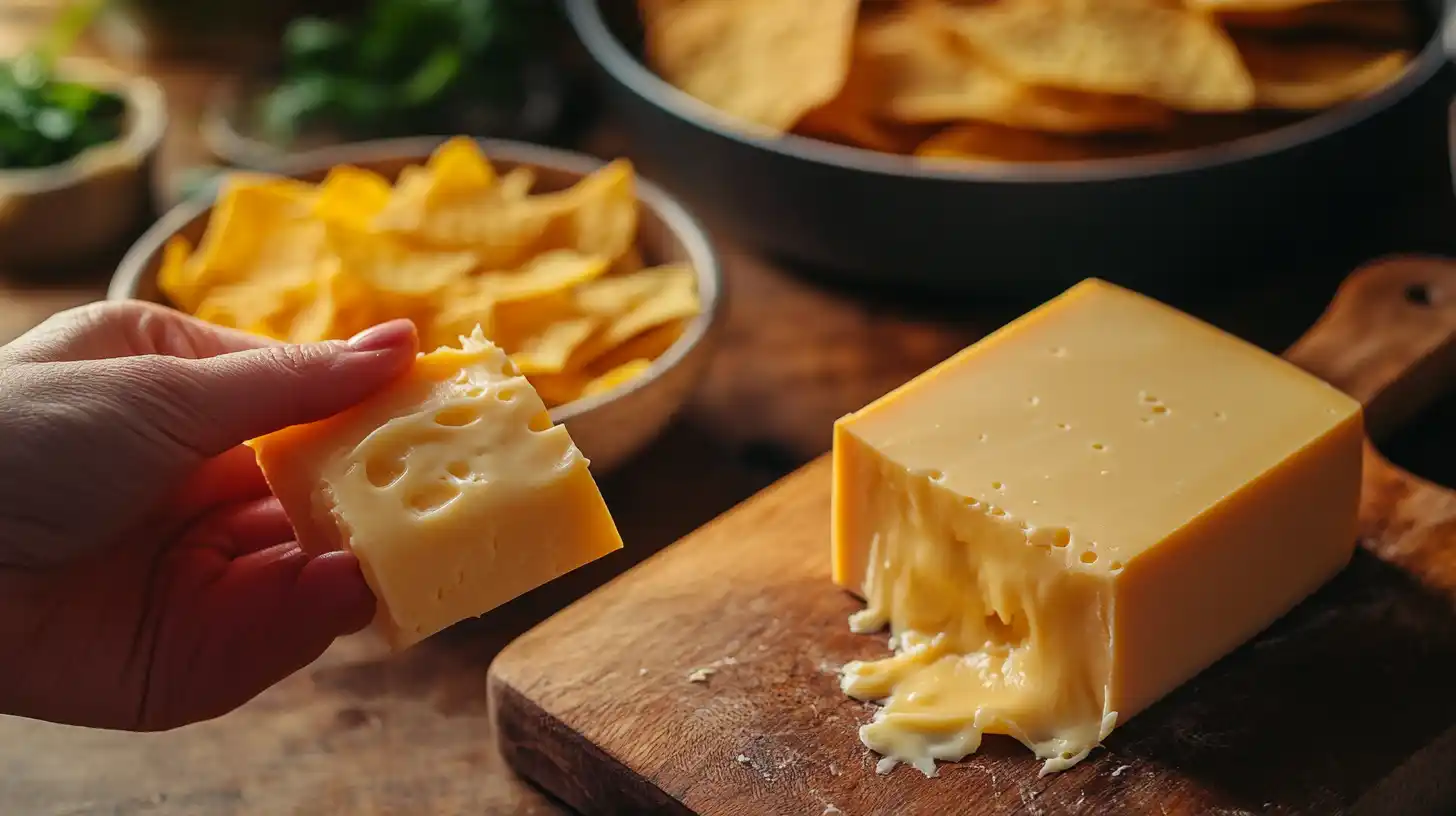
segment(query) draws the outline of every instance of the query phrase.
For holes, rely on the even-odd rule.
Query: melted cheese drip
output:
[[[882,755],[881,773],[902,761],[933,777],[936,760],[956,761],[976,751],[985,733],[1011,735],[1046,760],[1042,773],[1067,768],[1084,758],[1114,726],[1117,714],[1107,709],[1111,642],[1110,591],[1104,575],[1081,568],[1065,528],[1030,528],[998,507],[960,498],[925,475],[908,476],[887,464],[877,469],[881,484],[868,493],[875,530],[864,587],[868,606],[850,618],[851,629],[866,634],[889,626],[891,658],[845,665],[840,686],[851,697],[883,703],[873,721],[859,730],[863,744]]]

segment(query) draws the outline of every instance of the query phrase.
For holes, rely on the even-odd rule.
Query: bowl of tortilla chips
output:
[[[1048,289],[1094,274],[1146,288],[1249,268],[1267,270],[1312,241],[1340,240],[1365,228],[1424,174],[1445,172],[1440,137],[1445,63],[1435,36],[1438,7],[1422,0],[685,0],[567,0],[567,10],[634,142],[633,157],[710,222],[763,251],[839,276],[938,289]]]
[[[421,137],[360,143],[299,154],[270,173],[238,172],[225,178],[216,197],[177,205],[133,245],[111,282],[108,298],[157,301],[217,324],[289,343],[343,339],[387,319],[411,318],[426,350],[452,344],[479,328],[507,353],[545,401],[554,422],[565,424],[597,474],[613,469],[652,441],[680,409],[703,374],[723,320],[723,283],[715,253],[694,216],[622,160],[606,161],[522,143]]]

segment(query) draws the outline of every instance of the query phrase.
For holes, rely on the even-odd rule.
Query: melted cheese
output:
[[[1353,553],[1362,441],[1359,403],[1274,356],[1140,295],[1095,280],[1085,282],[835,425],[834,450],[833,579],[867,600],[850,624],[859,633],[889,627],[891,657],[845,665],[841,683],[846,694],[883,704],[859,735],[881,757],[882,772],[904,761],[933,776],[936,760],[957,760],[978,749],[983,733],[1010,735],[1044,759],[1043,773],[1067,768],[1084,758],[1110,731],[1264,628],[1338,571]]]
[[[478,331],[458,349],[444,348],[419,357],[411,371],[392,386],[353,409],[325,421],[286,429],[253,442],[261,468],[293,523],[302,548],[315,553],[347,548],[359,558],[366,578],[380,602],[375,626],[394,648],[402,648],[462,620],[483,613],[551,579],[621,547],[620,538],[583,457],[562,426],[552,426],[542,400],[504,354]]]

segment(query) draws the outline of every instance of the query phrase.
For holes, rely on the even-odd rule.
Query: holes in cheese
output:
[[[379,601],[375,627],[394,648],[402,648],[466,618],[477,616],[551,579],[621,547],[620,538],[584,459],[564,427],[553,426],[543,401],[507,357],[478,330],[457,348],[444,348],[420,356],[409,374],[367,401],[331,419],[283,430],[253,441],[260,466],[287,513],[306,552],[351,549]]]
[[[395,483],[404,474],[406,467],[405,460],[396,454],[382,454],[367,459],[365,463],[366,476],[370,483],[379,488],[386,488]]]
[[[434,422],[442,426],[457,427],[468,425],[481,420],[481,414],[475,404],[467,405],[453,405],[435,413]]]
[[[837,424],[834,431],[833,580],[866,599],[849,626],[861,634],[889,628],[893,654],[844,666],[840,686],[852,697],[881,704],[859,738],[880,755],[882,772],[903,761],[933,776],[937,761],[953,761],[977,750],[984,733],[1011,735],[1044,760],[1043,773],[1079,763],[1112,730],[1268,625],[1338,571],[1353,554],[1363,441],[1360,404],[1274,356],[1149,299],[1098,281],[1087,281]],[[1028,393],[1067,413],[1058,429],[1027,414]]]
[[[435,482],[424,486],[409,495],[406,501],[411,510],[420,515],[427,515],[437,512],[462,496],[462,491],[458,486],[447,482]]]

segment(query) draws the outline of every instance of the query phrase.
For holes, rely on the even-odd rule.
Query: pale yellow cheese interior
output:
[[[881,757],[882,772],[904,761],[933,776],[936,760],[957,760],[978,749],[983,733],[1010,735],[1044,758],[1043,772],[1065,769],[1084,758],[1109,732],[1272,622],[1338,571],[1353,553],[1361,464],[1360,404],[1277,357],[1145,297],[1090,279],[837,424],[834,442],[833,579],[866,599],[866,608],[850,619],[855,632],[889,629],[892,656],[845,665],[841,686],[856,698],[884,703],[859,735]]]
[[[379,601],[376,627],[392,646],[400,649],[466,618],[477,616],[551,579],[621,547],[621,539],[583,458],[564,426],[553,426],[541,398],[506,356],[477,330],[459,349],[445,348],[420,356],[411,371],[398,382],[354,409],[322,422],[287,429],[252,442],[271,487],[284,505],[305,551],[318,552],[347,548],[359,558],[366,578]]]

